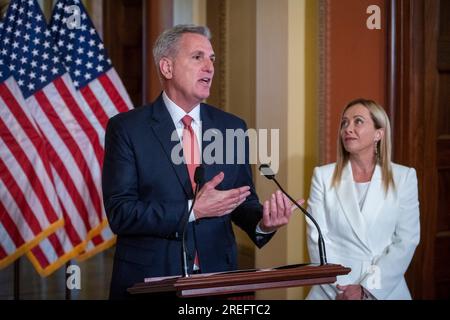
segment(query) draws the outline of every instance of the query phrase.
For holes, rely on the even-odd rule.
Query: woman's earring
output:
[[[375,156],[378,157],[378,140],[375,140],[374,142],[374,146]]]

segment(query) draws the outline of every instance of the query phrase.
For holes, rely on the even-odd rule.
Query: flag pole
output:
[[[20,256],[14,263],[14,300],[19,300],[20,298],[20,258],[21,260]]]

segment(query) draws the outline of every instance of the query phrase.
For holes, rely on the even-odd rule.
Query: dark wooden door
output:
[[[434,209],[432,223],[429,227],[430,252],[424,257],[429,263],[428,271],[433,275],[432,283],[426,292],[426,296],[431,298],[446,299],[450,298],[450,0],[439,0],[434,4],[428,4],[426,11],[428,17],[432,18],[433,23],[427,24],[426,42],[431,44],[425,47],[426,53],[426,77],[425,82],[430,84],[426,86],[425,104],[431,107],[433,111],[428,115],[429,119],[425,119],[427,136],[425,152],[430,154],[430,162],[427,166],[430,176],[427,180],[429,184],[427,188],[428,193],[436,203]]]
[[[142,70],[143,56],[143,45],[142,41],[143,37],[143,8],[144,2],[140,0],[117,0],[113,1],[103,1],[103,8],[104,16],[103,20],[104,40],[105,46],[115,68],[123,82],[134,105],[139,107],[142,103],[142,98],[143,94],[142,89],[143,74]]]
[[[388,74],[388,96],[390,116],[393,120],[394,136],[394,161],[415,167],[418,175],[421,216],[421,241],[407,275],[408,283],[415,299],[450,299],[450,0],[392,0],[390,33],[391,31],[390,66]]]

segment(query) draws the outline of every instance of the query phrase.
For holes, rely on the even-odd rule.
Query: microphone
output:
[[[259,170],[263,176],[270,180],[273,180],[282,192],[312,221],[318,231],[318,244],[320,259],[320,265],[323,265],[327,263],[325,245],[320,227],[319,226],[315,219],[311,216],[309,212],[297,203],[281,186],[275,178],[275,174],[267,164],[263,164],[259,166]]]
[[[182,242],[182,250],[183,270],[183,277],[189,277],[188,270],[187,257],[187,253],[185,240],[185,236],[189,219],[190,216],[193,209],[200,186],[204,179],[204,167],[200,164],[196,169],[194,175],[194,181],[196,185],[194,192],[194,197],[190,208],[189,208],[187,216],[186,216],[183,221],[184,227],[183,225]]]

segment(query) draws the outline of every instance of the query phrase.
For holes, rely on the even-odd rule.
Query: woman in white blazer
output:
[[[411,299],[404,275],[412,258],[420,237],[418,190],[415,169],[391,163],[391,136],[389,120],[382,107],[370,100],[358,99],[349,103],[343,111],[338,138],[338,154],[336,163],[315,168],[308,203],[309,211],[321,228],[325,242],[328,263],[340,264],[353,270],[347,275],[338,277],[336,283],[328,285],[313,286],[307,299]],[[308,220],[308,249],[312,262],[319,262],[317,239],[318,233],[313,224]]]

